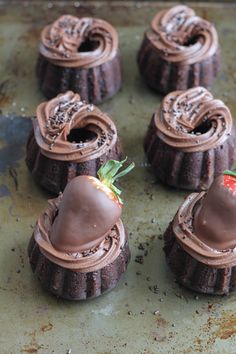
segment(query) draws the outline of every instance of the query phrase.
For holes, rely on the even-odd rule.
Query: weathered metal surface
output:
[[[167,5],[155,2],[142,4],[133,2],[129,4],[124,2],[105,4],[100,3],[56,2],[37,1],[12,5],[6,0],[0,7],[0,218],[0,307],[1,311],[0,334],[0,350],[2,354],[17,353],[50,353],[65,354],[70,348],[72,353],[120,354],[125,353],[236,353],[236,295],[221,298],[198,295],[179,287],[166,265],[162,249],[163,243],[161,235],[187,193],[168,188],[156,182],[150,170],[145,165],[142,142],[153,111],[160,101],[160,96],[149,90],[141,80],[136,63],[136,54],[144,31],[155,12]],[[27,117],[34,115],[36,105],[43,99],[37,87],[34,68],[37,55],[37,43],[41,28],[62,13],[103,17],[115,25],[119,31],[124,69],[124,81],[122,91],[101,106],[115,121],[123,141],[126,154],[136,162],[136,170],[121,182],[126,203],[123,219],[129,229],[132,254],[132,260],[127,272],[116,289],[103,297],[83,303],[74,303],[58,300],[44,292],[32,274],[27,259],[26,248],[36,219],[45,206],[48,196],[35,184],[27,170],[24,161],[24,145],[30,123]],[[197,13],[215,23],[220,37],[223,61],[222,70],[212,90],[216,96],[223,99],[231,108],[233,116],[236,116],[236,79],[235,48],[236,36],[235,27],[236,9],[234,5],[226,6],[218,4],[194,4]],[[137,255],[143,255],[143,264],[135,262]],[[141,242],[145,250],[139,248]]]

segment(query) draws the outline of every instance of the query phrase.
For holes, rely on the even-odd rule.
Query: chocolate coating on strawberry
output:
[[[196,211],[193,222],[194,232],[199,239],[209,246],[215,249],[220,250],[233,249],[236,245],[236,177],[225,174],[226,175],[221,175],[215,179],[205,196],[201,201],[200,205],[196,206]]]
[[[69,183],[64,191],[58,214],[52,226],[50,238],[51,242],[55,249],[65,252],[79,252],[89,250],[95,248],[106,236],[119,219],[122,212],[122,202],[119,196],[120,192],[113,184],[116,178],[122,176],[131,170],[134,165],[132,164],[123,171],[117,174],[118,171],[125,161],[117,162],[119,161],[110,160],[98,171],[99,179],[91,176],[79,176],[75,178]]]
[[[66,188],[63,196],[58,215],[53,224],[51,234],[51,241],[54,247],[61,251],[71,252],[87,250],[98,245],[110,230],[113,225],[117,222],[121,215],[121,206],[115,201],[111,197],[108,193],[104,192],[103,186],[99,180],[93,177],[87,176],[78,176],[71,181]]]

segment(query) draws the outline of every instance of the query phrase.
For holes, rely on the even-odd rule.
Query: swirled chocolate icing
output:
[[[211,93],[201,86],[184,91],[174,91],[167,95],[163,100],[159,109],[155,114],[154,119],[158,136],[167,144],[173,147],[186,152],[205,151],[220,145],[228,138],[232,131],[233,124],[231,114],[227,106],[220,100],[214,99]]]
[[[65,234],[65,236],[68,235],[68,244],[72,241],[74,250],[72,251],[67,251],[57,248],[58,244],[55,236],[52,244],[52,228],[58,216],[60,209],[63,197],[61,196],[55,199],[50,200],[47,208],[39,218],[34,233],[35,240],[39,246],[42,253],[51,261],[65,268],[81,272],[90,272],[98,270],[111,263],[118,257],[124,244],[126,239],[125,232],[122,221],[118,218],[115,223],[101,238],[97,237],[97,241],[93,247],[81,250],[80,247],[80,235],[82,231],[79,227],[75,215],[73,221],[71,218],[71,212],[68,213],[64,221],[65,224],[72,223],[72,224]],[[73,214],[73,209],[78,201],[74,204],[74,198],[71,198],[72,206],[66,203]],[[76,252],[76,238],[70,237],[71,232],[77,235],[78,248]],[[66,243],[61,242],[62,240],[59,235],[59,243],[65,247]],[[83,233],[82,237],[83,241],[85,236]],[[54,245],[56,242],[56,248]],[[65,216],[63,212],[61,213]]]
[[[197,260],[215,268],[224,268],[236,265],[236,234],[232,234],[235,228],[230,231],[230,235],[226,233],[235,225],[235,214],[233,220],[231,211],[230,216],[225,218],[226,214],[222,208],[222,210],[219,221],[215,215],[214,217],[211,209],[208,213],[204,209],[201,216],[201,206],[211,204],[211,208],[217,210],[217,206],[213,205],[214,200],[208,200],[206,192],[194,193],[189,195],[179,209],[173,221],[172,227],[177,240],[188,254]],[[207,224],[204,224],[205,217],[206,215],[211,217],[207,220]],[[201,227],[197,227],[199,223]],[[222,199],[224,199],[225,194]]]
[[[37,108],[36,113],[36,119],[33,121],[35,138],[43,154],[48,157],[56,160],[81,162],[97,158],[105,153],[114,146],[117,141],[117,133],[116,128],[111,119],[92,104],[87,104],[81,100],[79,95],[69,91],[67,93],[59,95],[50,101],[41,103]],[[88,133],[92,133],[93,137],[84,141],[69,141],[68,137],[72,130],[78,130],[85,129]]]
[[[52,24],[45,27],[41,34],[41,42],[39,48],[40,53],[50,61],[56,65],[67,67],[71,67],[90,68],[102,64],[111,59],[117,54],[118,48],[118,36],[116,30],[107,22],[101,19],[89,18],[79,18],[69,15],[63,15]]]
[[[161,57],[171,62],[180,62],[188,64],[194,64],[214,55],[218,49],[218,38],[217,33],[213,25],[207,21],[197,16],[192,8],[182,5],[178,5],[166,10],[164,10],[158,13],[153,19],[151,23],[151,30],[148,30],[146,34],[148,38]]]

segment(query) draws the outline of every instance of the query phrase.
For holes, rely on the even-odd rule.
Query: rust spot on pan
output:
[[[202,328],[207,338],[201,338],[201,341],[196,337],[194,341],[194,349],[200,349],[204,352],[208,352],[206,351],[213,346],[216,340],[228,340],[236,335],[236,315],[235,313],[223,311],[220,317],[216,317],[210,316],[205,324]]]
[[[214,333],[215,336],[220,339],[224,340],[236,335],[236,314],[232,313],[224,313],[224,315],[219,320],[215,320],[216,325],[218,325],[219,326],[217,330]]]
[[[39,351],[44,353],[48,352],[44,350],[47,348],[42,344],[38,344],[36,339],[37,331],[35,330],[32,332],[28,332],[30,333],[25,332],[26,335],[29,335],[30,339],[30,340],[29,344],[24,345],[22,349],[21,348],[20,353],[37,354]],[[49,324],[45,325],[48,326]]]
[[[168,325],[168,321],[163,318],[164,317],[159,316],[158,317],[155,321],[155,323],[156,323],[158,327],[166,327]]]
[[[33,344],[32,344],[24,346],[22,350],[21,349],[21,353],[25,353],[32,354],[38,353],[39,350],[43,348],[43,346],[42,345],[38,345],[37,343]]]
[[[41,329],[42,332],[46,332],[52,330],[53,326],[51,322],[50,322],[47,324],[42,326]]]

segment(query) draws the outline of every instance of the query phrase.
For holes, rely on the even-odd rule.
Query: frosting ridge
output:
[[[36,118],[33,123],[35,138],[43,154],[48,157],[57,160],[82,162],[99,157],[105,153],[115,145],[117,141],[117,133],[115,125],[109,117],[92,104],[86,104],[86,102],[82,101],[79,95],[69,91],[64,94],[59,95],[50,101],[41,103],[37,108],[36,113]],[[87,139],[81,136],[81,141],[72,140],[71,142],[68,138],[72,130],[79,132],[84,129],[87,135]]]
[[[46,26],[42,31],[41,36],[41,41],[39,47],[40,53],[50,61],[56,65],[67,67],[73,67],[90,68],[100,65],[114,57],[118,50],[118,36],[116,31],[112,25],[105,21],[100,19],[86,17],[80,18],[70,15],[63,15],[50,25]]]
[[[146,35],[161,57],[169,61],[178,63],[181,62],[188,64],[193,64],[208,58],[215,54],[218,49],[218,35],[213,25],[209,22],[196,15],[194,10],[184,5],[178,5],[169,9],[158,12],[151,22],[151,29],[147,31]]]
[[[178,149],[189,152],[200,151],[204,151],[220,145],[226,140],[231,133],[233,126],[232,116],[227,106],[220,100],[214,99],[211,93],[201,86],[184,91],[175,91],[165,96],[158,111],[154,114],[154,120],[158,135],[165,143]]]

